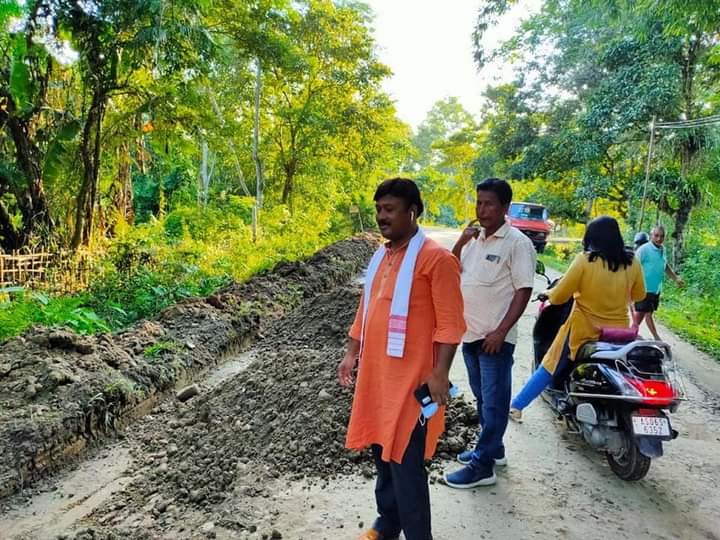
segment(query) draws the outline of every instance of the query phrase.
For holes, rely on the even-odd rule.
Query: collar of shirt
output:
[[[656,246],[653,242],[649,242],[649,245],[655,250],[662,253],[664,252],[664,246]]]
[[[400,246],[396,248],[392,248],[391,246],[391,242],[390,241],[384,242],[384,246],[388,255],[392,256],[402,251],[407,248],[412,238],[410,238],[404,243]]]
[[[509,231],[510,226],[506,219],[504,224],[489,237],[490,238],[496,237],[499,238],[504,238]],[[477,240],[483,240],[489,239],[485,235],[485,229],[483,229]]]

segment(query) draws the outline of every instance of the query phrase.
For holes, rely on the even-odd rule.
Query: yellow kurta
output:
[[[630,322],[628,313],[629,303],[642,300],[646,294],[642,270],[638,260],[634,258],[631,265],[613,272],[608,267],[606,262],[599,257],[590,263],[588,253],[582,253],[577,255],[563,278],[548,293],[550,303],[556,305],[563,304],[574,297],[574,305],[567,321],[563,324],[541,363],[549,373],[554,373],[561,356],[564,345],[569,333],[570,359],[574,359],[579,348],[586,342],[599,339],[601,327],[628,327]]]

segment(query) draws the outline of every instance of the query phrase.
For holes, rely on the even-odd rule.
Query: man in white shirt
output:
[[[488,178],[477,186],[476,222],[472,222],[463,232],[453,249],[453,253],[460,259],[465,320],[468,328],[463,340],[463,352],[471,388],[476,398],[481,431],[474,449],[461,453],[457,459],[466,467],[445,476],[448,487],[469,488],[496,483],[494,466],[506,464],[503,438],[507,425],[511,394],[511,375],[517,332],[516,324],[523,313],[531,296],[534,280],[536,253],[531,240],[505,220],[512,197],[512,190],[508,182],[495,178]]]

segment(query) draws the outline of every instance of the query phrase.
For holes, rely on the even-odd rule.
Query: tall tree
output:
[[[98,184],[102,155],[102,126],[109,100],[117,93],[132,91],[133,77],[140,71],[150,73],[156,78],[167,76],[187,68],[199,69],[204,63],[210,42],[204,29],[198,25],[203,3],[186,1],[174,2],[166,15],[164,2],[110,0],[98,4],[59,1],[57,9],[59,24],[68,29],[80,54],[80,71],[89,103],[83,112],[84,120],[80,145],[80,153],[83,166],[82,182],[78,192],[72,246],[76,247],[89,241],[93,226],[93,217],[98,200]]]
[[[543,122],[540,136],[524,148],[521,157],[525,169],[529,175],[545,175],[556,157],[566,154],[564,173],[577,176],[576,195],[586,199],[589,211],[595,199],[614,200],[622,214],[629,213],[627,202],[641,178],[642,162],[637,156],[645,152],[649,120],[654,117],[670,120],[695,117],[713,112],[707,97],[716,91],[720,66],[713,59],[718,50],[715,16],[703,17],[710,3],[718,7],[717,2],[671,3],[668,10],[658,2],[591,2],[546,0],[540,13],[530,18],[513,39],[498,49],[487,51],[480,45],[484,31],[508,8],[509,2],[497,0],[489,3],[481,10],[476,31],[476,58],[481,66],[491,58],[519,56],[519,86],[533,94],[530,104],[553,120],[560,116],[554,111],[574,109],[560,130],[551,130],[552,123]],[[673,188],[657,203],[675,219],[675,252],[680,257],[683,250],[683,232],[692,209],[699,202],[701,190],[692,172],[706,136],[700,131],[688,131],[668,138],[664,147],[670,155],[661,156],[660,164],[667,178],[676,170],[677,180],[665,186]]]
[[[43,162],[48,148],[53,148],[53,138],[69,120],[66,115],[50,106],[50,85],[54,73],[58,68],[58,62],[51,52],[60,55],[62,46],[54,36],[55,29],[50,19],[51,11],[46,2],[36,1],[23,6],[10,2],[0,3],[0,51],[2,55],[2,66],[0,70],[0,125],[3,129],[3,155],[13,157],[4,159],[0,167],[0,246],[7,250],[16,249],[27,244],[36,232],[46,241],[53,229],[53,221],[43,184]],[[15,205],[22,216],[22,224],[18,228],[13,222],[7,202],[2,196],[7,193],[13,196],[10,204]],[[73,136],[65,130],[65,138]],[[60,140],[54,147],[58,152]],[[18,17],[17,22],[13,23],[13,17]]]

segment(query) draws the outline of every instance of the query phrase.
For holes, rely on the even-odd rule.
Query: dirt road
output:
[[[362,456],[347,457],[337,445],[344,413],[334,409],[348,398],[332,385],[332,372],[342,350],[342,327],[356,295],[334,293],[291,318],[277,337],[230,362],[203,384],[205,396],[184,406],[167,402],[127,432],[127,436],[46,485],[45,490],[9,502],[0,518],[0,538],[16,540],[70,538],[230,538],[351,539],[374,518],[373,482],[361,474],[347,475],[346,470],[368,471]],[[555,537],[573,539],[720,539],[720,366],[663,329],[674,349],[685,376],[689,399],[672,418],[680,437],[665,447],[665,456],[654,462],[646,479],[630,485],[614,476],[602,457],[556,423],[549,409],[540,400],[528,408],[523,425],[510,424],[506,438],[509,466],[498,469],[498,485],[460,492],[435,483],[431,486],[435,539],[448,540],[487,538],[516,539]],[[514,386],[517,390],[530,374],[530,335],[535,308],[531,305],[522,319],[514,372]],[[283,379],[292,380],[305,365],[329,370],[328,378],[315,374],[296,387],[283,387]],[[462,359],[458,354],[451,377],[471,398]],[[273,410],[240,418],[249,399]],[[433,230],[430,235],[449,246],[458,233]],[[301,409],[310,399],[323,402],[312,419]],[[245,392],[270,379],[273,394]],[[265,422],[278,427],[276,432],[260,429]],[[302,473],[306,461],[317,476]],[[447,460],[439,465],[452,470],[457,464]],[[291,354],[287,348],[296,341],[297,350]],[[221,490],[209,489],[218,483],[228,487]],[[235,460],[233,453],[251,457]],[[302,328],[304,338],[292,332]],[[294,427],[288,439],[286,425]],[[303,388],[313,393],[305,399]],[[265,364],[250,364],[260,358]]]

